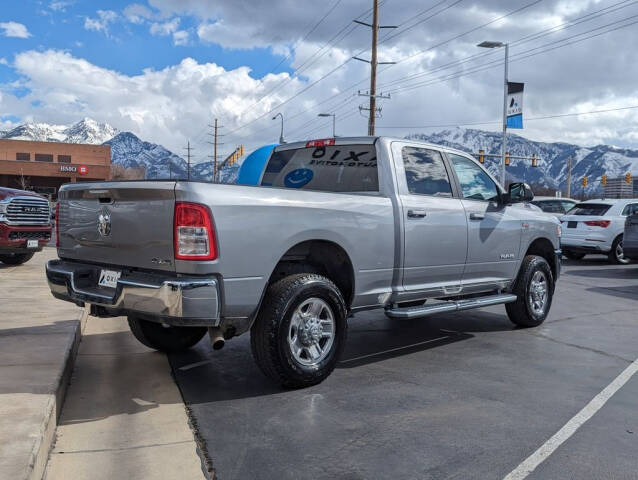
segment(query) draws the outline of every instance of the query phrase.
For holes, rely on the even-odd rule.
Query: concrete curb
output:
[[[83,331],[84,331],[88,316],[88,308],[84,308],[81,313],[78,323],[75,329],[75,333],[65,353],[63,367],[61,372],[57,380],[57,386],[50,399],[47,404],[45,414],[40,428],[39,437],[34,444],[29,463],[30,472],[27,477],[30,480],[41,480],[44,476],[48,460],[49,454],[55,442],[55,432],[75,363]]]

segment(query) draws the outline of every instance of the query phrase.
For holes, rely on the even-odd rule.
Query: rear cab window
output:
[[[262,186],[343,193],[379,193],[379,188],[376,149],[374,144],[353,144],[351,145],[331,145],[274,151],[269,160],[260,184]]]
[[[582,203],[574,206],[568,213],[569,215],[586,216],[601,216],[607,213],[607,212],[611,207],[611,205],[607,204]]]
[[[402,157],[405,171],[408,190],[411,194],[436,196],[443,197],[452,197],[452,191],[450,182],[441,153],[437,151],[418,147],[404,147],[402,150]]]

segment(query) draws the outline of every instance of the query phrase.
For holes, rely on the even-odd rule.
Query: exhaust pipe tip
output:
[[[225,346],[225,341],[222,330],[218,327],[209,328],[209,336],[210,340],[213,350],[220,350]]]

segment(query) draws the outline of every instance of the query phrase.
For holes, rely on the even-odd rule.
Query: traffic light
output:
[[[601,178],[601,184],[604,186],[606,186],[607,180],[607,175],[605,174],[603,174]]]
[[[583,187],[586,187],[588,184],[588,179],[585,175],[582,179],[582,183]]]
[[[532,161],[532,167],[537,167],[538,165],[537,157],[536,154],[533,154]]]
[[[631,173],[627,172],[625,176],[625,180],[627,184],[631,184],[632,180],[632,178]]]
[[[510,154],[511,153],[507,152],[505,154],[505,165],[508,166],[510,165]]]
[[[479,150],[479,162],[482,164],[486,163],[485,162],[485,151],[483,150]]]
[[[244,155],[244,145],[240,145],[239,148],[239,157],[243,157]]]

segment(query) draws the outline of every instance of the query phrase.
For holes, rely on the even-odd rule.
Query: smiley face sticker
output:
[[[304,168],[300,169],[297,169],[290,172],[285,176],[284,181],[285,186],[289,188],[301,188],[307,184],[312,180],[314,174],[312,170]]]

